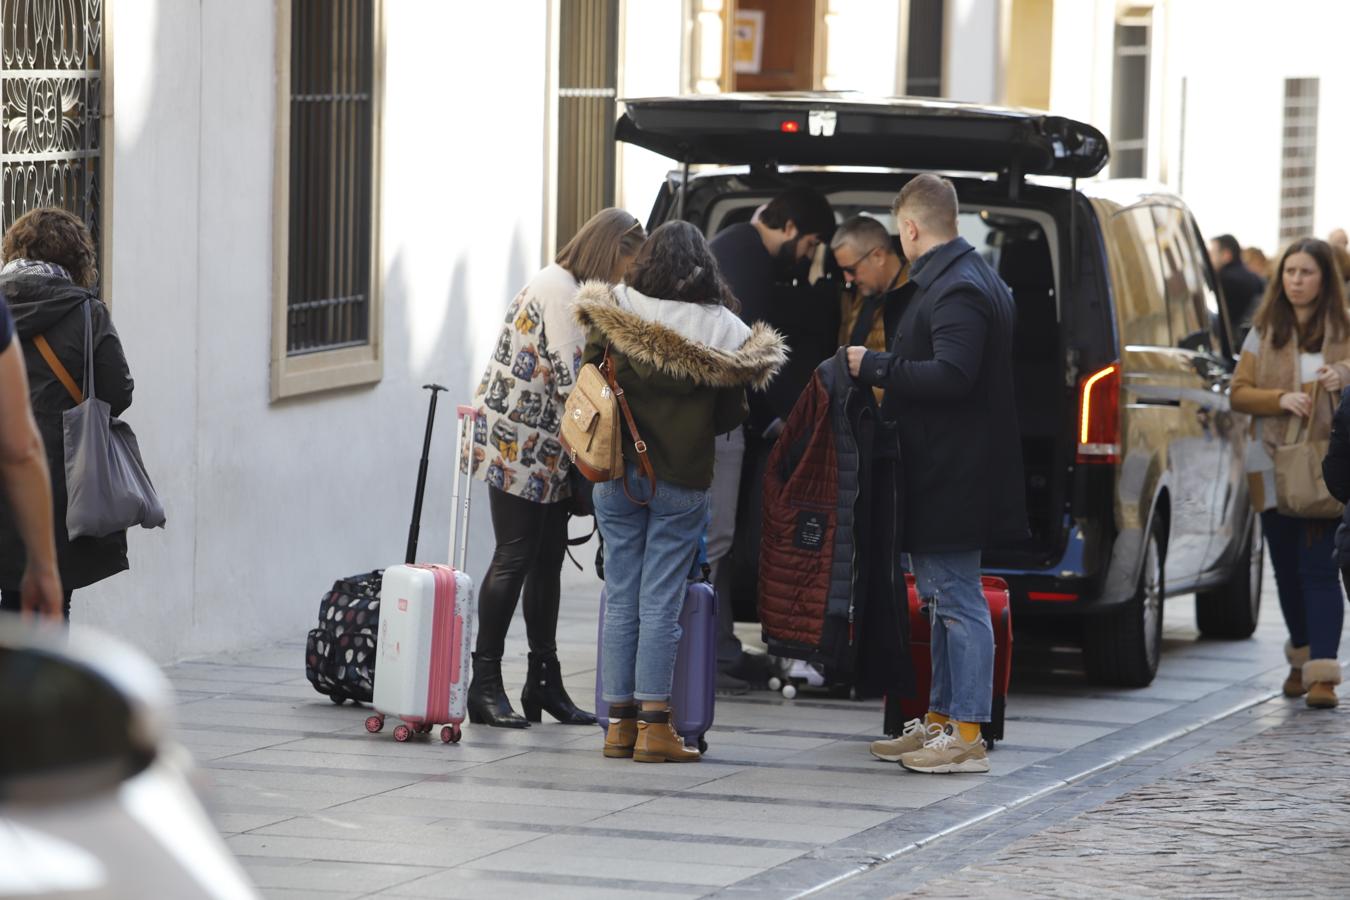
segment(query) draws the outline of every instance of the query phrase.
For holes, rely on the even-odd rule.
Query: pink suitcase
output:
[[[408,564],[389,567],[384,571],[373,700],[376,713],[365,720],[368,732],[381,732],[387,716],[403,720],[393,731],[394,739],[407,742],[414,733],[429,733],[439,724],[441,741],[452,744],[460,739],[470,675],[470,648],[475,608],[473,581],[464,571],[467,548],[471,474],[461,471],[458,458],[454,470],[453,511],[449,553],[452,565]],[[471,440],[476,411],[468,405],[458,407],[457,453],[464,454],[466,438]]]

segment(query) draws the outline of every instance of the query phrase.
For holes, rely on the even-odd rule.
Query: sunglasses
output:
[[[881,249],[878,247],[873,247],[857,260],[854,264],[846,266],[841,264],[839,267],[841,272],[851,280],[855,278],[857,273],[857,268],[866,260],[872,257],[877,249]]]

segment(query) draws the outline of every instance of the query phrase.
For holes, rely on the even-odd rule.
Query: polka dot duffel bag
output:
[[[379,617],[382,570],[374,571],[337,580],[321,602],[318,627],[309,632],[305,653],[306,675],[316,690],[340,705],[347,701],[368,703],[372,699]]]

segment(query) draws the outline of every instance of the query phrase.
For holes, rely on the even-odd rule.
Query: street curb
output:
[[[900,812],[889,821],[717,891],[709,896],[744,898],[762,896],[804,898],[820,895],[932,844],[1079,783],[1168,743],[1282,695],[1268,685],[1281,681],[1287,667],[1280,665],[1146,720],[1033,764],[996,782],[992,781],[919,810]],[[1067,775],[1053,774],[1066,768],[1073,770]]]

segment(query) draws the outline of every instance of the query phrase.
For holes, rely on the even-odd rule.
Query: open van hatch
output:
[[[1108,144],[1101,132],[1087,124],[1034,111],[998,109],[956,102],[905,98],[878,99],[847,93],[776,93],[629,99],[615,129],[617,138],[686,164],[845,166],[973,172],[1010,172],[1013,176],[1048,175],[1080,178],[1095,175],[1108,161]]]

